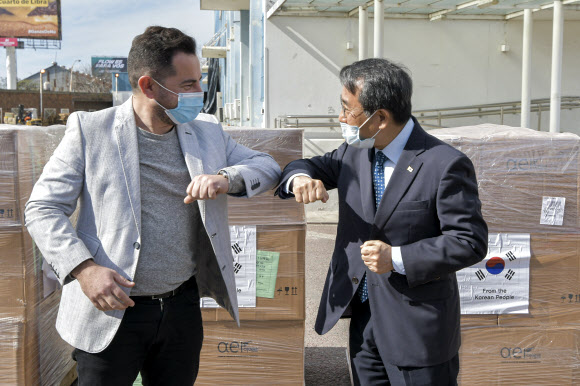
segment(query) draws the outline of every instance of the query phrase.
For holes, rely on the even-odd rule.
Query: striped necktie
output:
[[[388,158],[386,156],[382,151],[377,151],[375,158],[375,163],[373,175],[373,183],[375,194],[375,208],[379,209],[378,208],[384,192],[385,187],[384,170],[384,164]],[[368,294],[366,272],[363,276],[362,281],[358,289],[358,294],[360,298],[361,302],[365,302],[368,298]]]

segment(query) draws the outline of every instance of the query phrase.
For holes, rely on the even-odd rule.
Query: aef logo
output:
[[[533,354],[532,352],[535,347],[528,347],[524,348],[518,347],[503,347],[500,351],[501,357],[505,359],[514,359],[518,360],[525,359],[541,359],[541,354]]]
[[[218,343],[217,348],[220,353],[232,353],[237,354],[235,353],[255,352],[259,352],[258,347],[251,346],[252,341],[248,341],[244,342],[242,341],[238,341],[226,342],[222,341]]]

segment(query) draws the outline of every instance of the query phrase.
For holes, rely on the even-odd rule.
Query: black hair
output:
[[[157,26],[149,26],[142,34],[137,36],[133,39],[128,58],[128,70],[129,80],[133,90],[138,92],[139,88],[138,81],[141,76],[148,75],[159,81],[163,80],[167,77],[175,74],[175,69],[173,68],[172,61],[174,55],[179,52],[196,55],[196,40],[175,28],[169,28]]]
[[[412,81],[407,69],[403,66],[392,62],[386,59],[374,58],[358,61],[344,67],[340,72],[340,80],[342,85],[351,93],[355,95],[360,90],[358,99],[362,106],[367,117],[379,109],[385,109],[392,113],[394,121],[400,124],[406,123],[411,116]]]

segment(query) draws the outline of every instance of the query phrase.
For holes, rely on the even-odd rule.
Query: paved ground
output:
[[[305,346],[305,384],[315,386],[350,386],[350,377],[347,363],[346,352],[348,329],[348,320],[342,320],[328,333],[322,336],[318,335],[313,329],[319,302],[334,246],[336,230],[336,224],[315,224],[309,223],[307,228],[306,251],[306,323]]]

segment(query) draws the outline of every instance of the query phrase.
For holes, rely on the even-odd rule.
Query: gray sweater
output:
[[[160,294],[173,290],[189,279],[196,271],[195,255],[201,251],[196,244],[196,239],[207,237],[200,215],[198,202],[187,205],[182,201],[186,195],[186,189],[191,180],[175,129],[163,135],[157,135],[138,128],[138,134],[142,220],[141,230],[142,240],[140,254],[134,281],[135,285],[130,294],[135,296]]]

